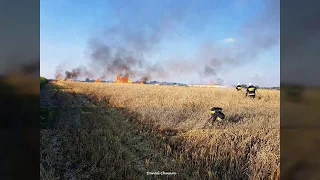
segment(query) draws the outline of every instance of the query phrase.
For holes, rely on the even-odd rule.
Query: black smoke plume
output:
[[[80,70],[76,68],[70,71],[66,71],[65,76],[69,78],[75,78],[93,76],[97,78],[104,78],[115,79],[115,76],[123,76],[139,80],[152,80],[156,78],[170,78],[178,75],[183,76],[192,74],[196,74],[203,79],[220,84],[224,82],[222,75],[229,72],[231,69],[236,68],[256,60],[259,55],[269,50],[279,43],[280,36],[279,27],[280,17],[279,4],[280,0],[265,0],[266,4],[266,8],[264,12],[251,21],[244,25],[238,35],[238,36],[245,40],[240,41],[236,40],[226,47],[212,42],[204,42],[204,45],[200,47],[194,57],[183,58],[171,57],[162,60],[156,64],[151,63],[152,55],[160,50],[160,45],[167,36],[173,33],[177,26],[183,21],[190,10],[196,10],[203,6],[201,2],[189,4],[183,1],[174,3],[180,3],[177,9],[172,8],[172,2],[168,1],[157,2],[156,5],[150,2],[134,2],[141,3],[141,7],[149,6],[157,6],[153,14],[143,8],[134,9],[130,8],[129,2],[120,0],[110,5],[116,10],[121,25],[112,27],[104,30],[102,34],[88,41],[88,65]],[[208,3],[214,8],[207,14],[200,14],[205,17],[215,12],[215,7],[218,7],[213,0]],[[136,19],[132,19],[132,14],[138,14]],[[205,24],[205,20],[200,20],[199,25]],[[154,18],[150,22],[149,15]],[[202,26],[199,26],[199,33]],[[128,12],[123,15],[123,11]]]

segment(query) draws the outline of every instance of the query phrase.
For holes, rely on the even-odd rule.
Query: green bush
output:
[[[48,79],[45,78],[40,76],[40,90],[43,86],[44,88],[44,85],[48,83]]]

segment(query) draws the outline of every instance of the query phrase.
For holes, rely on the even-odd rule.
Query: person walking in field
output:
[[[247,88],[246,93],[246,97],[249,97],[254,99],[256,95],[256,91],[258,89],[250,83],[249,82],[249,86]]]
[[[239,82],[237,86],[236,85],[236,90],[239,91],[243,88],[242,87]]]

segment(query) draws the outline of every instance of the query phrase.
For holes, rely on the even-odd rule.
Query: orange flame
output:
[[[59,82],[63,81],[64,80],[60,77],[58,77],[57,80]]]
[[[142,81],[138,84],[146,84],[144,83],[146,82]]]
[[[131,83],[133,82],[129,79],[131,78],[125,77],[121,77],[117,76],[115,83]]]
[[[101,83],[101,81],[102,80],[99,79],[95,80],[94,84],[95,83]]]

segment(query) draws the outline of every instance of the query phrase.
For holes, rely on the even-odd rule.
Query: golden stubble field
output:
[[[240,121],[237,123],[229,124],[228,128],[240,129],[249,128],[253,130],[269,129],[279,129],[280,123],[280,91],[272,90],[260,90],[255,100],[245,98],[245,91],[238,92],[232,89],[205,88],[193,87],[180,87],[160,86],[129,84],[103,84],[81,83],[68,83],[76,93],[88,96],[92,100],[97,102],[109,104],[113,107],[124,108],[139,115],[139,120],[143,122],[151,122],[160,126],[160,128],[187,129],[201,128],[210,116],[210,108],[215,106],[223,108],[223,111],[231,121]]]
[[[158,133],[163,132],[176,132],[174,135],[164,136],[163,139],[167,139],[168,144],[165,148],[168,153],[173,156],[179,168],[192,169],[198,172],[198,177],[220,178],[233,179],[245,178],[252,179],[278,179],[280,174],[280,91],[272,90],[259,90],[259,96],[254,100],[245,98],[245,92],[238,92],[232,89],[205,88],[193,87],[175,87],[128,84],[114,84],[63,82],[62,84],[73,88],[72,91],[77,94],[88,99],[92,102],[108,107],[125,109],[129,113],[134,114],[136,119],[134,119],[152,132]],[[222,126],[214,126],[210,129],[201,129],[210,115],[210,108],[216,106],[222,107],[227,120],[234,121]],[[118,120],[115,116],[114,121]]]

